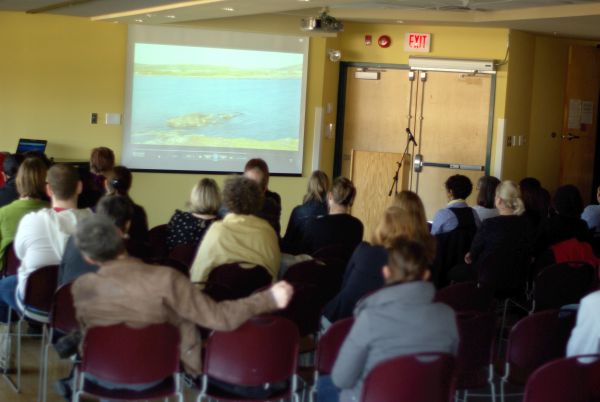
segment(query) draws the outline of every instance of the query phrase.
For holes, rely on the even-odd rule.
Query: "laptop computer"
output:
[[[44,153],[47,145],[47,140],[25,139],[21,138],[18,143],[16,153],[19,154],[32,151]]]

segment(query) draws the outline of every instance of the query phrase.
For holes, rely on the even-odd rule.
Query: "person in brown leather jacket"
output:
[[[136,327],[157,323],[169,322],[179,328],[181,337],[181,359],[187,372],[195,376],[201,369],[201,341],[197,326],[223,331],[234,330],[253,316],[283,308],[287,305],[293,292],[291,286],[285,282],[276,283],[269,289],[240,300],[216,302],[196,288],[186,276],[169,267],[146,264],[139,260],[128,256],[118,230],[112,222],[101,216],[93,216],[79,223],[74,240],[88,262],[99,266],[99,271],[81,276],[73,283],[72,290],[77,317],[84,333],[88,328],[123,323]]]

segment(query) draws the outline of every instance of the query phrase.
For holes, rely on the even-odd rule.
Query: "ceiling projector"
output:
[[[301,30],[309,32],[316,32],[335,33],[343,31],[343,24],[332,16],[328,15],[327,11],[323,11],[320,15],[303,19],[301,21]]]

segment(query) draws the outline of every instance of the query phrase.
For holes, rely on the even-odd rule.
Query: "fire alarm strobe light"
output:
[[[390,37],[386,35],[383,35],[378,38],[378,43],[380,47],[385,48],[389,47],[391,44],[391,39]]]

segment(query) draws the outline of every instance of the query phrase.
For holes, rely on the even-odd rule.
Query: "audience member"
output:
[[[360,220],[350,215],[349,210],[353,203],[356,194],[356,190],[352,182],[348,179],[344,177],[339,177],[334,180],[331,191],[327,195],[327,200],[329,208],[329,214],[312,218],[307,221],[304,235],[302,243],[301,253],[311,254],[318,250],[328,246],[338,245],[343,247],[347,252],[348,256],[350,256],[358,244],[362,241],[364,228]]]
[[[107,193],[113,195],[119,195],[124,197],[131,202],[133,209],[133,215],[128,233],[131,241],[137,244],[142,248],[149,244],[148,227],[148,222],[146,213],[144,208],[134,202],[129,195],[129,193],[132,183],[132,175],[129,169],[124,166],[115,166],[111,171],[106,173],[107,175],[106,185]]]
[[[4,186],[5,182],[5,177],[3,173],[4,172],[3,167],[3,165],[5,158],[9,156],[11,154],[8,152],[0,151],[0,188],[2,188]]]
[[[16,177],[19,167],[23,160],[23,156],[18,154],[11,154],[6,157],[3,162],[3,169],[2,176],[4,177],[5,183],[0,189],[0,207],[7,205],[20,197],[16,187]]]
[[[500,180],[493,176],[483,176],[478,180],[477,187],[478,192],[477,199],[477,205],[472,208],[477,214],[482,222],[488,218],[498,216],[499,213],[495,206],[496,187],[500,184]]]
[[[474,238],[469,251],[464,258],[466,266],[453,269],[450,274],[451,278],[455,280],[463,280],[478,279],[492,286],[504,289],[510,287],[522,277],[518,271],[527,268],[522,266],[517,266],[516,262],[530,254],[530,233],[527,220],[522,216],[525,209],[517,185],[511,181],[504,181],[496,188],[495,204],[500,216],[485,219],[481,225]],[[497,267],[486,259],[492,256],[502,262],[501,266]],[[496,268],[501,269],[502,273],[497,272]]]
[[[480,221],[479,217],[475,211],[467,205],[466,200],[472,192],[472,184],[469,178],[463,175],[457,174],[449,177],[445,183],[446,192],[449,200],[447,207],[440,210],[434,215],[431,232],[435,235],[450,232],[458,228],[468,227],[475,228],[480,225]]]
[[[88,262],[99,266],[98,272],[85,274],[74,281],[72,289],[76,314],[83,332],[94,327],[124,323],[137,326],[168,322],[178,327],[181,335],[181,358],[185,371],[196,376],[201,370],[201,341],[197,326],[223,331],[232,331],[253,316],[286,307],[291,297],[293,289],[285,282],[277,283],[267,290],[240,300],[217,303],[197,289],[186,276],[170,268],[156,265],[148,265],[136,259],[127,256],[121,234],[111,221],[102,216],[94,216],[85,220],[78,226],[75,238],[76,244]],[[122,389],[121,384],[113,385]]]
[[[539,234],[541,223],[548,217],[550,205],[550,199],[547,190],[543,189],[539,180],[531,177],[526,177],[519,182],[519,186],[523,203],[524,201],[525,211],[523,215],[528,221],[532,229],[536,232],[537,237]]]
[[[18,169],[16,177],[12,180],[19,195],[18,199],[5,206],[0,209],[0,268],[3,268],[4,256],[7,247],[13,242],[17,229],[19,223],[22,217],[31,212],[47,207],[48,203],[43,200],[45,191],[45,183],[47,171],[45,164],[36,158],[27,158]]]
[[[588,228],[596,233],[600,233],[600,205],[597,204],[589,204],[584,210],[580,218],[587,223]],[[598,186],[596,194],[596,201],[600,204],[600,186]]]
[[[97,205],[96,214],[108,218],[117,228],[119,233],[123,239],[126,239],[133,215],[133,208],[131,202],[124,197],[117,195],[106,195],[100,199]],[[74,280],[85,273],[94,272],[98,270],[97,266],[86,261],[77,246],[75,240],[75,236],[70,236],[65,248],[62,260],[59,266],[58,283],[59,287]]]
[[[285,235],[282,240],[282,251],[291,254],[298,254],[302,240],[304,236],[306,223],[311,218],[326,215],[328,211],[327,200],[327,194],[329,190],[329,179],[326,173],[317,169],[312,174],[308,182],[307,192],[304,197],[301,205],[295,207],[291,213]]]
[[[388,250],[388,261],[382,270],[387,286],[362,301],[356,308],[354,325],[342,346],[330,376],[320,376],[317,388],[318,402],[343,401],[356,401],[360,398],[363,381],[372,369],[380,363],[395,357],[422,352],[443,352],[456,354],[459,340],[455,315],[451,308],[443,304],[433,302],[435,290],[432,284],[426,280],[429,278],[428,261],[425,250],[420,244],[398,237]],[[341,388],[341,397],[337,399]]]
[[[435,252],[435,240],[428,230],[426,223],[423,219],[425,212],[412,214],[396,205],[387,208],[373,235],[371,244],[362,241],[355,250],[346,268],[342,285],[340,292],[326,305],[324,312],[323,327],[327,327],[329,323],[352,316],[356,304],[362,297],[384,285],[384,279],[381,271],[388,258],[387,250],[397,237],[404,237],[422,245],[429,263],[433,260]],[[414,194],[422,208],[422,204],[416,194],[408,191],[407,193]]]
[[[169,251],[177,246],[185,244],[198,246],[211,224],[217,220],[217,214],[221,204],[221,197],[219,188],[216,182],[212,179],[204,178],[197,183],[192,189],[189,202],[189,212],[186,211],[176,210],[168,223],[167,234],[167,244]]]
[[[89,209],[82,210],[76,209],[78,196],[82,186],[76,170],[70,166],[58,164],[51,167],[48,171],[46,179],[46,191],[51,200],[51,208],[47,208],[24,215],[18,226],[14,241],[15,252],[21,263],[18,269],[18,275],[6,277],[0,281],[0,299],[7,305],[14,309],[22,310],[25,285],[30,274],[43,266],[56,265],[60,263],[69,236],[74,233],[77,222],[92,214]]]
[[[264,201],[262,207],[256,214],[258,216],[268,221],[274,229],[278,237],[280,236],[281,198],[278,193],[270,191],[268,187],[270,175],[268,166],[263,159],[256,158],[254,159],[250,159],[246,164],[244,170],[244,176],[258,183],[260,188],[264,193]]]
[[[78,203],[79,208],[94,208],[99,200],[106,192],[106,175],[112,170],[115,165],[115,157],[114,153],[110,148],[104,147],[98,147],[91,150],[89,169],[80,167],[79,172],[81,177],[83,188],[81,195],[79,196]]]
[[[591,234],[585,221],[580,218],[583,211],[583,202],[579,190],[574,185],[564,185],[557,189],[553,199],[553,206],[556,213],[543,221],[542,226],[540,249],[543,250],[550,246],[568,239],[575,238],[581,242],[590,242]]]
[[[222,221],[215,222],[210,227],[201,243],[191,269],[191,278],[193,282],[206,281],[212,269],[220,265],[231,263],[244,263],[251,267],[257,265],[266,268],[273,278],[277,278],[281,258],[277,235],[270,224],[265,220],[255,215],[261,208],[264,197],[264,193],[256,182],[243,176],[235,176],[226,180],[223,191],[223,202],[229,212]]]
[[[600,309],[600,291],[595,291],[582,299],[578,311],[576,325],[571,334],[567,347],[567,357],[579,355],[600,354],[600,316],[598,312]]]

